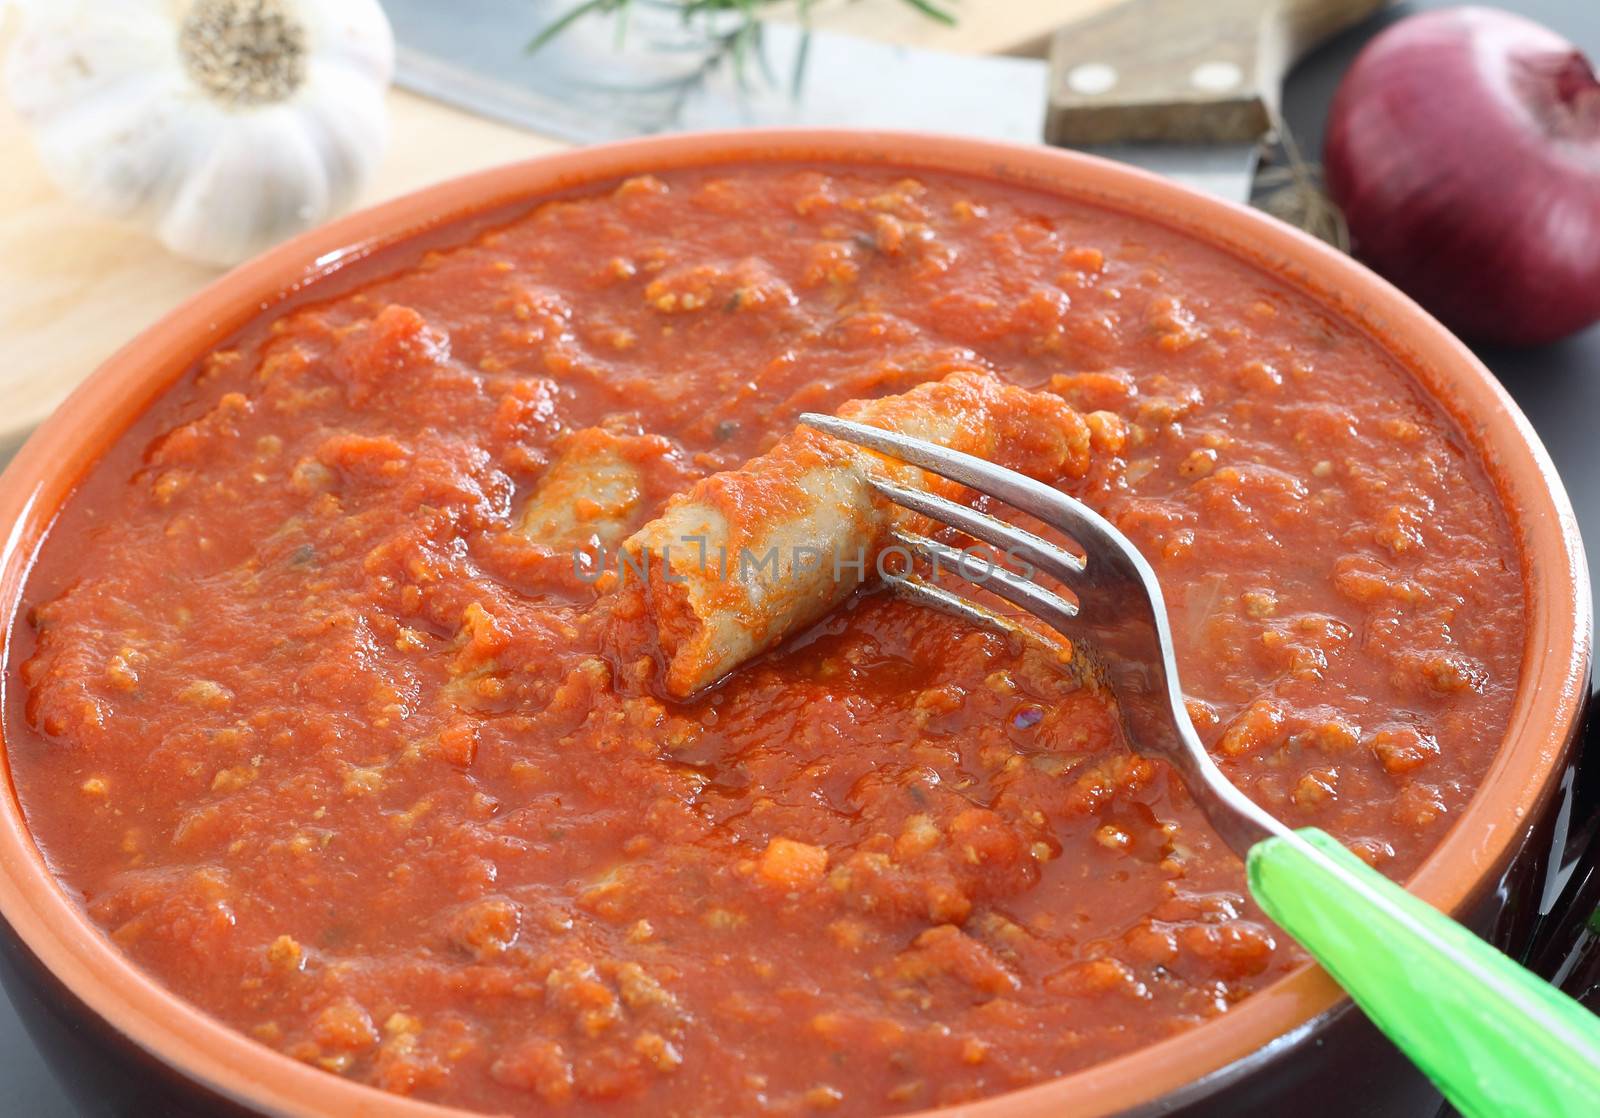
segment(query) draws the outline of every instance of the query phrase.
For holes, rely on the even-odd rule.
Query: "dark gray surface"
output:
[[[79,1111],[67,1099],[25,1032],[8,999],[0,995],[0,1114],[8,1118],[77,1118]]]
[[[1566,484],[1587,538],[1594,542],[1589,558],[1592,579],[1600,586],[1600,326],[1551,347],[1524,351],[1482,350],[1481,357],[1496,372],[1527,413],[1548,448]],[[77,1111],[68,1103],[21,1028],[8,1002],[0,997],[0,1115],[4,1118],[75,1118]],[[1328,46],[1297,69],[1286,92],[1285,112],[1289,125],[1309,155],[1319,151],[1325,110],[1340,75],[1372,28],[1363,28]],[[1593,0],[1506,0],[1500,5],[1529,15],[1570,37],[1593,58],[1600,58],[1600,4]],[[1400,4],[1384,20],[1391,20],[1408,11],[1451,5],[1436,0]]]

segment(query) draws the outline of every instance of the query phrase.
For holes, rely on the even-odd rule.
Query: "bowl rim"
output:
[[[928,134],[845,130],[765,129],[653,137],[555,153],[454,178],[357,212],[300,235],[217,279],[124,346],[91,375],[29,439],[0,480],[0,618],[6,623],[0,702],[13,701],[10,638],[28,574],[53,517],[87,471],[133,421],[210,348],[283,296],[381,247],[504,205],[643,173],[716,165],[764,163],[821,164],[951,173],[1030,188],[1162,224],[1221,249],[1287,282],[1374,338],[1450,416],[1498,491],[1523,567],[1527,641],[1507,737],[1470,802],[1406,886],[1445,911],[1462,914],[1489,888],[1554,792],[1587,690],[1592,637],[1587,569],[1573,511],[1547,452],[1509,395],[1465,346],[1399,291],[1347,256],[1254,210],[1215,199],[1128,166],[1069,151]],[[36,959],[88,1009],[159,1063],[235,1104],[282,1118],[330,1115],[460,1118],[472,1112],[399,1097],[307,1066],[258,1043],[165,989],[116,949],[57,881],[26,828],[6,749],[0,747],[0,916]],[[1063,1112],[1100,1116],[1145,1107],[1174,1092],[1229,1080],[1247,1061],[1269,1056],[1350,1005],[1326,973],[1308,962],[1209,1023],[1070,1075],[940,1113],[979,1118],[1038,1118]]]

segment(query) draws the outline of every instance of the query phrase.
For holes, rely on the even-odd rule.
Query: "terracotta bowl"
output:
[[[1278,222],[1121,165],[1071,153],[930,136],[852,132],[762,131],[659,138],[562,153],[457,179],[355,214],[300,237],[222,277],[118,352],[33,436],[0,480],[0,612],[11,631],[31,561],[56,511],[80,478],[141,412],[203,354],[280,296],[371,250],[468,215],[524,199],[651,170],[750,161],[823,161],[966,173],[1089,202],[1182,230],[1290,282],[1380,341],[1453,418],[1499,490],[1521,553],[1527,600],[1527,648],[1507,738],[1476,796],[1408,884],[1414,893],[1505,942],[1509,900],[1539,884],[1555,808],[1587,690],[1591,648],[1590,600],[1581,545],[1571,507],[1545,451],[1513,402],[1465,347],[1398,291],[1350,259]],[[390,1096],[299,1064],[218,1023],[153,981],[125,958],[59,887],[27,830],[10,780],[0,793],[0,956],[15,1000],[46,1049],[57,1054],[92,1108],[112,1113],[424,1116],[463,1113]],[[960,1110],[972,1118],[1256,1108],[1278,1113],[1291,1097],[1297,1112],[1409,1109],[1429,1090],[1375,1034],[1322,971],[1308,964],[1210,1023],[1126,1057]],[[17,702],[16,664],[6,664],[6,701]]]

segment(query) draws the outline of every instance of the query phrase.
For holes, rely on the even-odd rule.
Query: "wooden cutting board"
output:
[[[174,258],[146,235],[84,213],[65,201],[46,179],[16,113],[0,99],[0,355],[0,461],[78,383],[116,349],[219,272]],[[1037,52],[1053,28],[1110,5],[1114,0],[974,0],[951,4],[963,18],[952,28],[924,18],[900,0],[856,0],[819,5],[813,19],[819,27],[923,47],[975,53]],[[389,96],[393,138],[385,161],[361,203],[370,203],[473,170],[560,149],[560,142],[478,118],[395,89]],[[15,34],[17,16],[0,0],[0,57]]]

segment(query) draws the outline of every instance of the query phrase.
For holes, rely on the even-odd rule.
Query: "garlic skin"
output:
[[[392,32],[377,0],[20,0],[21,28],[5,68],[9,97],[30,128],[48,174],[71,198],[95,212],[143,225],[178,255],[217,265],[234,264],[346,208],[375,168],[386,144],[388,125],[385,95],[395,64]]]

